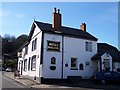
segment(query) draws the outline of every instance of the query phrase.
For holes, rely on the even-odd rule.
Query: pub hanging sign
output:
[[[60,42],[50,41],[48,41],[47,50],[50,51],[60,51]]]

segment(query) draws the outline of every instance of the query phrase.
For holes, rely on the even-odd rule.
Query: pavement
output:
[[[31,88],[73,88],[69,86],[65,86],[60,84],[53,84],[55,85],[51,84],[40,84],[36,82],[35,81],[28,78],[25,77],[27,76],[23,76],[17,77],[15,79],[14,74],[13,72],[4,72],[3,75],[5,75],[5,76],[15,80],[16,81],[22,84],[26,87]]]
[[[5,75],[5,76],[15,80],[16,81],[22,84],[27,87],[31,87],[33,85],[39,85],[39,83],[35,82],[35,81],[25,77],[25,76],[16,77],[15,79],[14,74],[13,72],[4,72],[3,75]]]

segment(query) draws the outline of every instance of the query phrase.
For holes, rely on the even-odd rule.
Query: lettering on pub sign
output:
[[[48,41],[47,50],[50,51],[60,51],[60,42],[50,41]]]

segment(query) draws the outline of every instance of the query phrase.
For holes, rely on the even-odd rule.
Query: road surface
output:
[[[25,88],[25,86],[18,82],[14,80],[3,75],[2,76],[2,88],[21,88]],[[3,89],[3,90],[4,90],[5,89]]]
[[[19,83],[14,80],[7,77],[3,75],[2,78],[2,87],[3,89],[1,90],[120,90],[120,83],[114,82],[105,84],[105,85],[102,84],[89,81],[85,81],[79,82],[78,86],[76,82],[76,85],[74,82],[74,86],[71,82],[71,84],[62,84],[64,85],[60,84],[60,86],[55,84],[56,85],[51,85],[51,87],[49,88],[39,87],[41,88],[37,88],[33,87],[35,88],[26,87],[23,85]],[[61,85],[66,87],[66,86],[70,87],[69,86],[72,88],[59,88]],[[42,85],[37,85],[40,86]]]

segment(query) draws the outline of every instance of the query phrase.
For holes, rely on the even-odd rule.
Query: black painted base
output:
[[[67,79],[50,79],[41,77],[40,83],[43,84],[54,84],[67,83],[71,83],[71,81]]]

